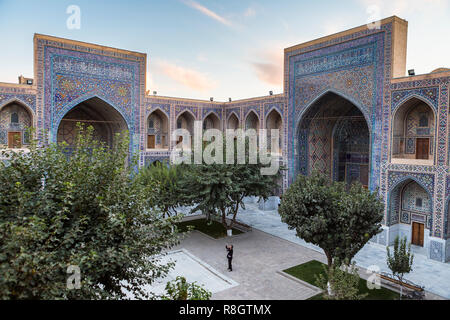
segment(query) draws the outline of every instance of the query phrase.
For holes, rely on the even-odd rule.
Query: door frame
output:
[[[148,134],[147,137],[147,149],[155,149],[156,147],[156,135],[152,134]],[[150,142],[151,138],[149,137],[152,137],[153,141],[153,147],[150,147]]]
[[[19,134],[20,138],[20,146],[18,147],[19,149],[22,148],[23,144],[23,140],[22,133],[21,131],[8,131],[7,134],[7,140],[8,148],[14,149],[15,148],[13,143],[12,142],[12,147],[10,147],[10,135],[14,136],[15,134]]]
[[[414,245],[422,247],[425,247],[425,224],[421,222],[415,221],[411,221],[411,244]],[[421,225],[423,226],[422,233],[422,245],[413,243],[414,229],[414,224]],[[419,235],[419,243],[420,241],[420,233]],[[419,228],[419,233],[420,231],[420,226]]]
[[[429,160],[430,156],[430,138],[428,137],[417,137],[416,140],[416,151],[415,158],[418,159],[425,160]],[[428,147],[426,153],[426,159],[420,158],[418,158],[418,145],[419,140],[424,141],[428,141]]]

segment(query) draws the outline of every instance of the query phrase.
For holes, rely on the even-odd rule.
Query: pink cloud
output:
[[[157,69],[162,73],[171,79],[177,82],[190,88],[198,91],[205,92],[214,89],[216,86],[216,82],[209,78],[207,74],[188,68],[179,66],[175,64],[165,61],[160,61],[156,63]]]
[[[283,74],[283,48],[271,48],[266,50],[260,51],[257,55],[259,61],[254,61],[250,62],[255,72],[258,79],[268,84],[278,86],[282,86]]]

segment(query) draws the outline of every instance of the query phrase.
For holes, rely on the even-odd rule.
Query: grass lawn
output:
[[[283,271],[290,275],[295,277],[308,283],[316,286],[315,279],[315,275],[321,274],[325,275],[323,268],[324,264],[316,260],[312,260],[303,264],[292,267]],[[360,293],[369,293],[364,300],[390,300],[399,299],[399,294],[391,290],[385,288],[369,290],[367,287],[366,280],[360,278],[359,287]],[[323,300],[322,294],[319,294],[308,299],[309,300]]]
[[[210,236],[216,239],[222,238],[227,236],[227,232],[225,228],[221,223],[214,220],[212,221],[211,225],[208,225],[206,219],[197,219],[181,222],[177,225],[181,232],[188,231],[188,226],[193,226],[194,230],[197,230]],[[244,233],[237,229],[233,228],[232,231],[233,235]]]

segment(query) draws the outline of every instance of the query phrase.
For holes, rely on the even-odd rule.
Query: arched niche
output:
[[[422,100],[416,97],[412,97],[400,105],[395,111],[392,122],[392,137],[391,142],[392,162],[416,163],[428,162],[433,165],[434,159],[436,121],[436,116],[432,107]]]
[[[33,125],[33,115],[29,108],[21,102],[15,100],[6,104],[0,108],[0,144],[12,149],[16,149],[25,148],[30,142],[30,134],[29,130]]]
[[[60,121],[57,132],[57,142],[60,143],[64,141],[69,147],[73,147],[76,142],[76,136],[78,132],[77,123],[87,126],[92,126],[94,130],[93,134],[93,138],[107,146],[112,147],[114,143],[116,134],[128,130],[128,127],[125,120],[119,112],[111,105],[105,101],[97,97],[92,97],[78,104],[68,111]]]
[[[160,110],[158,109],[149,114],[147,121],[147,149],[168,149],[169,145],[169,124],[168,126],[169,121],[167,115]]]

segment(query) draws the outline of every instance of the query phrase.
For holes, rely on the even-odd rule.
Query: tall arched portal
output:
[[[112,146],[114,142],[114,135],[128,129],[125,121],[121,114],[112,106],[98,97],[95,97],[84,101],[72,108],[62,119],[59,125],[57,133],[57,142],[60,143],[64,141],[70,146],[74,145],[77,132],[77,123],[81,123],[85,125],[91,125],[94,129],[94,139],[103,142],[107,146]]]
[[[349,183],[357,181],[367,188],[369,184],[370,148],[370,134],[366,119],[358,107],[348,100],[332,92],[328,92],[312,104],[305,112],[299,123],[298,132],[298,143],[299,169],[300,173],[307,174],[314,170],[329,174],[332,179]]]

